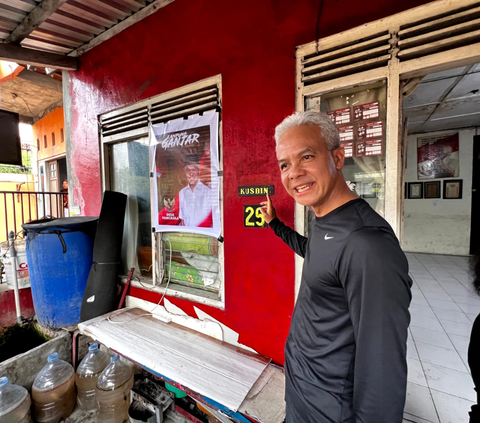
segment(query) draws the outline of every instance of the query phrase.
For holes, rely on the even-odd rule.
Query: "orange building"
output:
[[[62,188],[62,181],[67,179],[66,152],[66,148],[64,128],[64,121],[63,108],[58,108],[54,111],[38,121],[33,126],[33,138],[36,143],[38,151],[39,181],[39,191],[59,192]]]

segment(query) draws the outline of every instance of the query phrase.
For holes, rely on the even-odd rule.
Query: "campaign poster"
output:
[[[421,138],[417,139],[418,145],[417,154],[418,180],[427,179],[459,177],[459,140],[458,133],[446,136],[437,136]]]
[[[219,190],[218,127],[218,112],[209,112],[201,116],[197,115],[168,122],[150,126],[150,157],[153,176],[152,191],[152,220],[156,232],[187,232],[219,237],[221,232],[220,221]]]

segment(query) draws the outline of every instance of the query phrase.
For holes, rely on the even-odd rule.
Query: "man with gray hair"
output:
[[[359,422],[366,423],[402,423],[405,400],[407,371],[406,358],[407,329],[410,321],[408,308],[411,300],[411,280],[408,275],[408,262],[390,225],[362,199],[349,189],[343,177],[344,151],[340,145],[338,131],[327,115],[309,111],[288,116],[275,130],[276,150],[282,182],[286,190],[299,204],[311,207],[317,216],[307,239],[283,224],[278,218],[269,196],[261,208],[265,220],[278,236],[294,251],[304,259],[302,280],[285,349],[287,423]]]

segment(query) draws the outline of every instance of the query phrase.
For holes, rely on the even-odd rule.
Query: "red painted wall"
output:
[[[252,203],[252,199],[237,197],[237,186],[251,184],[275,184],[274,204],[281,219],[293,226],[295,204],[282,189],[275,159],[273,133],[275,125],[295,110],[295,47],[315,40],[319,0],[275,0],[266,1],[244,0],[177,0],[171,4],[82,56],[79,71],[71,73],[70,93],[73,103],[72,169],[75,176],[74,203],[80,205],[84,215],[98,215],[101,204],[101,194],[97,118],[100,114],[217,74],[222,74],[223,118],[225,277],[226,290],[225,312],[205,306],[199,307],[240,333],[239,341],[274,359],[278,363],[283,363],[283,351],[294,303],[294,255],[269,229],[247,229],[243,227],[242,204]],[[321,36],[326,36],[427,2],[420,0],[389,1],[325,0],[318,30]],[[159,297],[142,290],[132,288],[132,294],[146,299],[158,301]],[[193,303],[170,299],[193,316]]]
[[[14,290],[4,290],[3,287],[0,291],[0,329],[14,325],[16,322],[16,314],[14,294]],[[31,317],[35,314],[32,297],[31,290],[30,288],[19,289],[20,303],[22,316],[25,318]]]

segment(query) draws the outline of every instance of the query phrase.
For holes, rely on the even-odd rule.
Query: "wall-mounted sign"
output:
[[[267,226],[264,219],[260,209],[261,209],[261,205],[244,205],[243,213],[244,219],[244,227],[253,228],[258,228]]]
[[[262,186],[244,186],[238,187],[238,195],[241,196],[263,196],[267,194],[267,193],[270,195],[274,195],[274,186],[272,185],[266,185]]]
[[[351,111],[350,107],[348,108],[340,109],[332,111],[327,112],[327,113],[330,117],[331,118],[333,123],[337,125],[342,124],[346,124],[351,122]]]
[[[344,149],[345,153],[345,158],[348,158],[353,157],[353,151],[354,143],[352,142],[342,142],[341,145]]]
[[[379,117],[380,113],[380,102],[371,102],[373,103],[368,103],[356,106],[354,106],[354,113],[353,111],[355,121],[360,120],[365,120]]]

